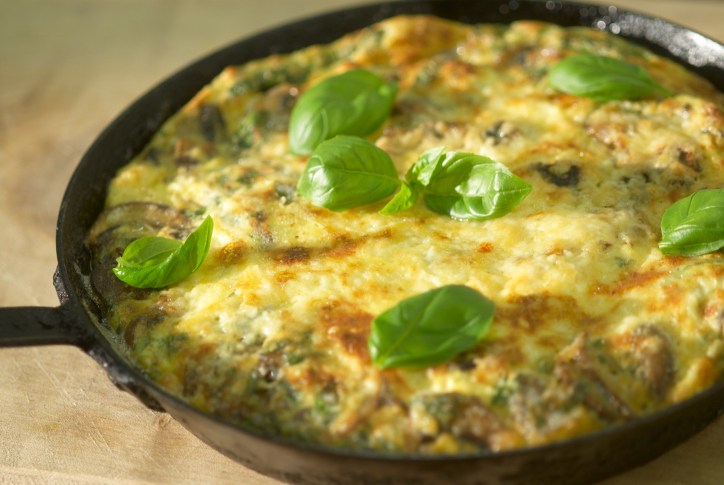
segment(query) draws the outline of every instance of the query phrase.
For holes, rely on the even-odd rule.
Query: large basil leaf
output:
[[[322,142],[339,134],[365,136],[373,132],[382,125],[389,115],[397,92],[397,85],[385,81],[371,72],[360,69],[354,69],[339,75],[325,79],[301,95],[291,114],[289,129],[289,140],[291,151],[299,155],[308,155]]]
[[[423,188],[422,192],[426,205],[435,212],[448,215],[453,218],[463,220],[485,220],[500,217],[508,213],[519,204],[532,190],[531,185],[513,174],[507,167],[484,156],[461,152],[444,153],[440,151],[435,159],[435,152],[425,152],[431,156],[424,156],[420,158],[421,167],[412,167],[410,172],[420,178],[416,179]]]
[[[315,205],[336,211],[341,211],[379,201],[393,194],[401,183],[394,164],[386,152],[364,139],[352,136],[339,135],[320,144],[311,156],[299,181],[297,188],[300,194]]]
[[[661,251],[666,254],[674,254],[694,256],[716,251],[724,247],[724,188],[701,190],[672,204],[665,212],[661,221],[662,239],[659,244]]]
[[[400,302],[374,319],[368,346],[374,364],[380,368],[397,367],[419,367],[428,366],[444,362],[475,346],[484,335],[493,320],[494,303],[472,288],[461,285],[447,285],[412,297]]]
[[[113,270],[114,274],[122,281],[131,286],[139,288],[161,288],[175,284],[186,278],[199,267],[208,253],[213,229],[213,220],[208,216],[203,222],[183,243],[173,239],[158,237],[145,237],[135,240],[126,247],[122,256],[117,259],[117,265]]]
[[[641,67],[614,58],[588,53],[584,53],[561,60],[549,72],[549,84],[559,90],[567,93],[590,98],[602,102],[623,99],[633,100],[653,96],[657,94],[671,95],[672,93],[652,79],[648,72]]]

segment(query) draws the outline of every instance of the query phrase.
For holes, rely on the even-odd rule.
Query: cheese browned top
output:
[[[656,411],[696,394],[721,378],[724,367],[724,257],[721,252],[695,257],[665,256],[658,250],[660,216],[671,203],[700,189],[724,186],[724,97],[706,81],[634,44],[598,31],[525,21],[506,25],[467,25],[425,16],[392,18],[331,43],[226,69],[162,127],[150,143],[110,184],[106,210],[88,236],[95,262],[93,280],[112,328],[122,336],[133,359],[154,381],[196,407],[262,432],[336,447],[406,453],[456,453],[532,446],[575,436]],[[528,197],[507,216],[484,222],[459,221],[431,212],[422,203],[390,217],[377,213],[386,201],[338,213],[314,206],[294,190],[308,158],[290,154],[287,131],[290,112],[300,94],[320,80],[359,66],[400,84],[391,117],[369,140],[389,153],[402,176],[423,151],[436,147],[485,155],[501,163],[534,187]],[[422,369],[378,369],[371,364],[367,343],[373,318],[405,298],[450,283],[474,287],[496,303],[495,317],[489,333],[475,348],[445,363]],[[116,281],[110,270],[127,243],[145,234],[183,239],[208,214],[216,221],[210,253],[197,272],[177,285],[160,290],[135,290]],[[562,58],[589,50],[642,66],[675,96],[602,103],[557,92],[548,86],[548,69]]]

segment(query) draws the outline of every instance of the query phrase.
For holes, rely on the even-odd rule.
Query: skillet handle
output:
[[[66,317],[66,309],[61,306],[56,308],[46,307],[10,307],[0,308],[0,347],[25,346],[61,344],[70,344],[85,348],[83,335],[69,323]]]
[[[72,317],[66,316],[70,313],[65,305],[54,308],[48,307],[8,307],[0,308],[0,348],[7,347],[67,344],[74,345],[81,348],[94,358],[106,371],[109,378],[117,387],[134,395],[145,405],[151,409],[158,411],[164,410],[155,398],[151,396],[143,385],[136,382],[135,378],[128,376],[127,371],[120,367],[114,357],[110,355],[100,346],[92,344],[92,340],[87,334],[72,324]]]

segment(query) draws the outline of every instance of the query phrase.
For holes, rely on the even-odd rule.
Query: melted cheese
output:
[[[108,323],[125,337],[130,355],[158,383],[199,408],[250,428],[325,445],[406,453],[446,453],[531,446],[576,436],[655,411],[687,398],[720,379],[724,365],[724,269],[722,253],[692,258],[662,256],[657,247],[660,216],[672,202],[701,188],[721,187],[724,182],[724,122],[722,94],[682,68],[624,41],[596,31],[531,22],[470,26],[424,16],[392,18],[329,44],[228,68],[162,128],[146,149],[116,176],[109,188],[107,210],[162,203],[188,225],[142,222],[148,233],[182,236],[208,213],[216,220],[210,254],[199,270],[178,285],[162,290],[99,289],[109,304]],[[507,216],[486,222],[459,222],[431,212],[421,203],[392,217],[378,214],[382,203],[338,213],[312,206],[294,192],[307,158],[290,155],[286,134],[289,113],[299,94],[324,77],[360,66],[400,83],[392,118],[370,139],[390,154],[401,174],[427,149],[438,146],[486,155],[504,164],[534,187],[527,199]],[[491,333],[475,348],[450,362],[419,370],[380,370],[371,365],[367,344],[371,319],[404,298],[448,283],[475,287],[497,304]],[[666,99],[599,103],[553,91],[547,84],[547,70],[561,58],[587,49],[641,65],[677,94]],[[99,271],[110,271],[104,251],[122,251],[99,236],[90,236]],[[113,225],[106,239],[131,238]]]

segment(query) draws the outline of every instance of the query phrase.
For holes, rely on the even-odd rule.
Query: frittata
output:
[[[724,187],[724,96],[704,80],[672,62],[607,33],[525,20],[507,25],[466,25],[429,16],[403,16],[391,18],[332,42],[227,68],[163,126],[144,150],[116,175],[108,190],[106,208],[87,238],[94,260],[92,279],[110,326],[124,341],[130,356],[152,380],[195,407],[260,432],[337,448],[395,453],[461,453],[530,447],[584,434],[654,412],[692,396],[721,379],[724,368],[724,256],[721,251],[699,256],[663,255],[659,248],[661,216],[672,203],[698,190]],[[501,163],[532,187],[529,195],[507,215],[486,221],[462,221],[435,213],[420,202],[394,215],[379,214],[386,201],[339,212],[317,207],[298,194],[296,186],[310,156],[291,153],[288,132],[291,111],[304,92],[324,79],[360,67],[398,85],[390,117],[367,139],[390,155],[401,178],[424,151],[437,147],[482,155]],[[494,319],[487,334],[473,348],[445,362],[420,368],[379,368],[372,364],[368,343],[372,319],[408,297],[450,284],[471,286],[495,303]],[[161,289],[137,289],[121,283],[111,270],[129,242],[148,235],[182,240],[208,216],[215,221],[210,251],[198,270],[181,282]],[[548,82],[548,72],[557,61],[587,51],[640,65],[673,95],[603,102],[556,91]]]

